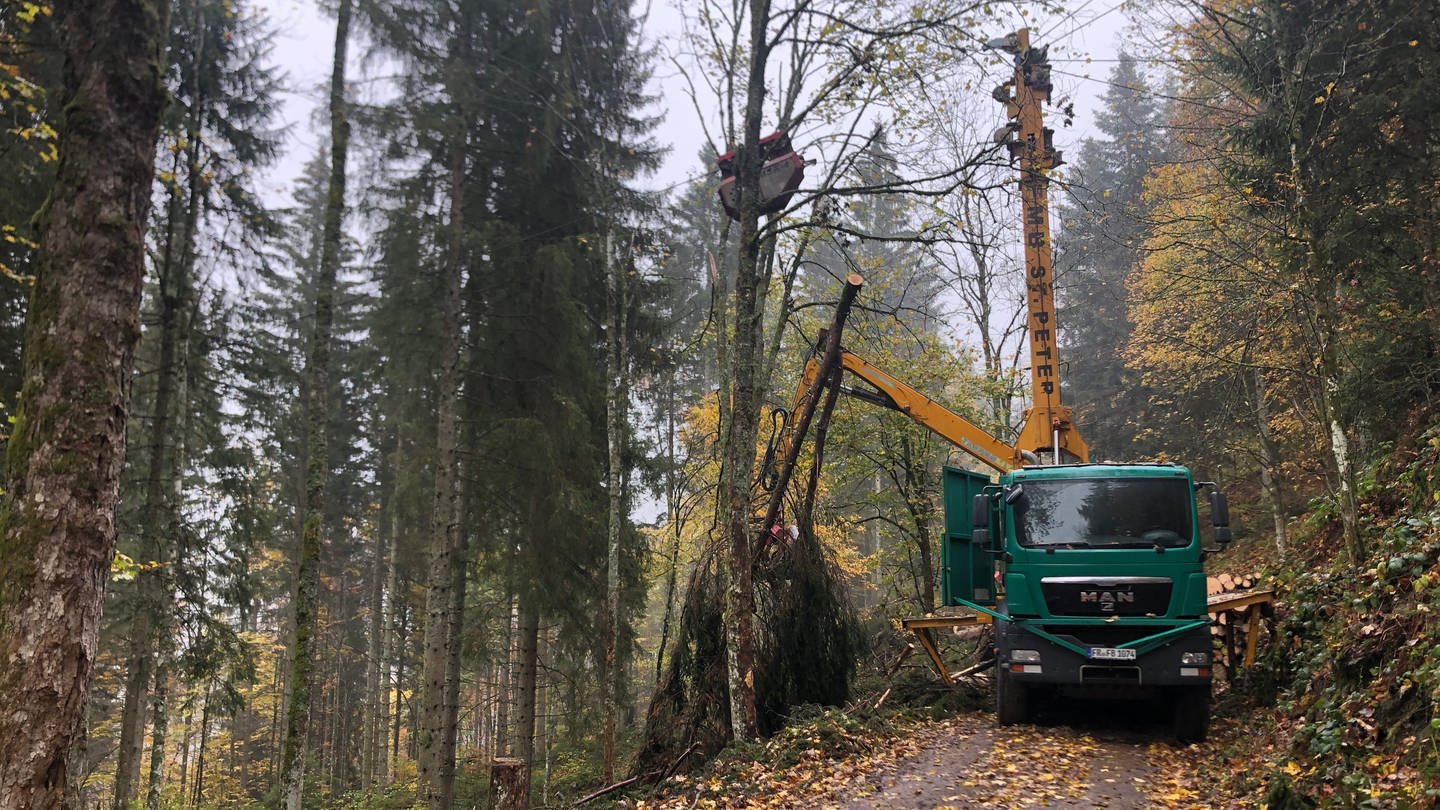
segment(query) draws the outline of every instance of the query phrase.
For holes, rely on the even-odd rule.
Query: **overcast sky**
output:
[[[266,195],[277,203],[287,201],[293,180],[321,142],[325,124],[316,120],[315,111],[328,83],[333,45],[333,20],[308,0],[256,0],[276,31],[274,59],[287,76],[290,91],[285,93],[282,120],[290,129],[284,157],[261,182]],[[1051,45],[1051,58],[1055,65],[1055,98],[1068,96],[1075,100],[1076,116],[1072,128],[1062,128],[1057,116],[1046,122],[1057,129],[1057,146],[1073,155],[1080,139],[1091,134],[1093,118],[1125,19],[1118,0],[1078,0],[1074,11],[1059,16],[1031,18],[1032,41]],[[668,188],[696,173],[695,158],[703,139],[693,108],[684,95],[684,85],[670,61],[664,58],[665,45],[673,40],[680,27],[679,0],[652,0],[645,33],[650,44],[659,43],[662,57],[657,66],[652,94],[656,96],[661,123],[654,136],[671,150],[662,169],[645,183],[652,188]],[[995,126],[1003,122],[998,104],[995,111]],[[352,47],[352,65],[361,57]],[[1025,22],[1017,12],[1014,28]],[[984,32],[998,37],[1009,31]]]

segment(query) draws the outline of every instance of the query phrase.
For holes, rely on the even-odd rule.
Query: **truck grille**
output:
[[[1169,577],[1048,577],[1041,580],[1041,588],[1050,614],[1057,616],[1129,616],[1165,615],[1169,607],[1173,584]]]

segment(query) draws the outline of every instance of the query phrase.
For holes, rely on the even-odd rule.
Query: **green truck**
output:
[[[1001,726],[1029,721],[1038,702],[1049,697],[1152,699],[1168,705],[1175,735],[1182,742],[1203,741],[1208,730],[1212,645],[1202,558],[1211,550],[1201,532],[1197,494],[1209,489],[1211,541],[1220,547],[1230,540],[1225,496],[1208,483],[1195,483],[1186,467],[1168,464],[1067,464],[1054,466],[1027,466],[1002,474],[997,485],[990,476],[951,467],[944,470],[946,536],[942,550],[942,598],[947,606],[972,608],[994,619],[996,715]]]

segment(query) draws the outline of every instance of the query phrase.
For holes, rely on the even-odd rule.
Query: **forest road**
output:
[[[1188,757],[1171,742],[1164,725],[1134,710],[1093,703],[1082,713],[1062,708],[1040,718],[1040,724],[997,728],[990,714],[963,715],[926,730],[917,752],[877,766],[816,805],[837,810],[975,808],[1108,808],[1112,810],[1192,806],[1194,794],[1179,786],[1188,771]]]

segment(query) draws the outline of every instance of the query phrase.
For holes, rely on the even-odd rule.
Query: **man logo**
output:
[[[1135,594],[1131,591],[1080,591],[1080,600],[1081,604],[1090,603],[1098,604],[1100,612],[1115,612],[1116,605],[1124,603],[1132,605],[1135,601]]]

